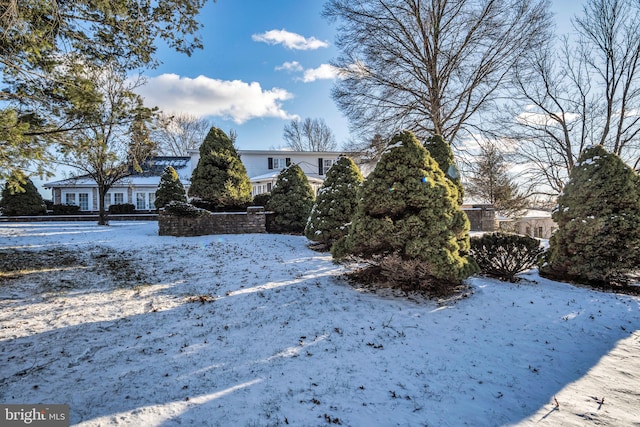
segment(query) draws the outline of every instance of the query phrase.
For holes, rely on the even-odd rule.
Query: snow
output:
[[[363,291],[341,278],[344,268],[333,263],[327,254],[311,251],[304,237],[266,234],[204,236],[184,238],[158,236],[155,222],[113,222],[110,227],[81,223],[0,223],[0,252],[32,251],[43,257],[51,251],[73,251],[81,261],[39,271],[23,271],[17,278],[0,277],[0,403],[69,403],[72,426],[240,426],[287,425],[412,426],[417,425],[462,426],[520,425],[527,426],[637,425],[640,421],[640,298],[601,292],[542,279],[535,270],[525,274],[519,285],[478,277],[470,279],[468,297],[441,301]]]

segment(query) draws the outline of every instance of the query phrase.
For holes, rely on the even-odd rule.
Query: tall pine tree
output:
[[[189,195],[197,200],[191,202],[202,201],[201,206],[214,210],[235,209],[246,207],[252,201],[250,180],[231,139],[220,129],[212,127],[200,148],[200,158],[196,167],[192,173]]]
[[[273,212],[271,223],[271,230],[279,232],[303,233],[314,201],[313,190],[310,185],[306,176],[300,167],[296,164],[292,164],[280,173],[271,194],[271,197],[267,205],[267,209]]]
[[[407,261],[420,261],[425,276],[439,281],[458,283],[476,271],[477,266],[466,254],[469,248],[469,221],[459,207],[457,190],[447,180],[439,166],[411,132],[402,132],[394,137],[372,173],[367,178],[363,184],[357,209],[347,236],[333,246],[332,253],[337,258],[353,255],[379,263],[386,257],[395,256]]]
[[[177,172],[172,166],[167,166],[164,170],[160,180],[160,183],[158,189],[155,194],[155,204],[158,209],[164,207],[172,201],[187,202],[186,192]]]
[[[558,200],[558,205],[552,216],[559,228],[550,239],[550,245],[540,270],[543,275],[557,279],[586,282],[590,284],[603,285],[625,281],[627,274],[640,269],[640,193],[638,189],[638,175],[616,155],[608,152],[599,144],[584,151],[570,175],[569,180]]]
[[[358,190],[363,178],[357,166],[352,159],[346,156],[340,156],[326,174],[326,178],[318,193],[305,229],[305,236],[311,240],[329,246],[347,234],[348,226],[355,212]]]

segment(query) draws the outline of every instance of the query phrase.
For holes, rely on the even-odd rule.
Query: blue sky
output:
[[[145,87],[139,90],[149,104],[158,106],[164,111],[186,112],[208,117],[218,127],[227,132],[232,128],[238,132],[237,146],[242,149],[268,149],[283,145],[283,126],[294,118],[322,118],[333,131],[339,146],[349,138],[347,121],[338,110],[330,96],[335,74],[328,63],[339,54],[334,45],[334,27],[321,14],[323,2],[316,0],[281,0],[270,2],[262,0],[219,0],[207,5],[201,15],[204,49],[197,51],[190,57],[163,48],[158,52],[163,65],[144,74],[149,79]]]
[[[226,132],[233,128],[238,134],[237,146],[241,149],[271,149],[283,146],[283,127],[293,118],[322,118],[333,131],[340,146],[349,140],[348,123],[331,98],[331,90],[336,77],[327,66],[339,53],[335,46],[335,26],[322,17],[323,0],[219,0],[208,4],[202,11],[200,19],[204,26],[200,33],[203,39],[204,49],[196,51],[190,58],[165,47],[159,49],[158,56],[162,63],[158,68],[144,72],[149,82],[138,91],[145,96],[149,106],[156,105],[166,112],[184,112],[206,117]],[[569,18],[580,10],[584,0],[552,0],[552,7],[557,19],[558,33],[567,32],[570,27]],[[59,171],[56,177],[44,180],[45,182],[63,178],[66,172]],[[34,183],[40,186],[43,180],[34,177]]]
[[[268,2],[263,0],[219,0],[207,5],[201,15],[204,49],[197,51],[190,57],[176,53],[168,48],[161,48],[158,55],[163,65],[146,73],[149,82],[140,91],[150,105],[156,105],[166,112],[185,112],[209,118],[218,127],[227,132],[233,128],[238,134],[237,146],[242,149],[265,149],[276,148],[283,145],[283,126],[294,118],[322,118],[333,131],[340,146],[349,139],[348,123],[335,105],[330,94],[336,76],[328,63],[339,54],[334,44],[335,26],[321,16],[324,0],[281,0]],[[565,32],[569,27],[569,17],[579,10],[582,0],[554,0],[553,11],[557,14],[558,32]]]

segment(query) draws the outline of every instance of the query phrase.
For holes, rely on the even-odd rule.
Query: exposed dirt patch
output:
[[[0,251],[0,286],[28,277],[30,281],[40,284],[44,290],[74,289],[84,288],[96,284],[95,280],[87,283],[85,272],[97,273],[101,284],[107,284],[118,287],[127,287],[148,281],[150,278],[142,259],[136,257],[134,253],[97,246],[81,252],[60,248],[55,248],[43,250],[6,250]]]

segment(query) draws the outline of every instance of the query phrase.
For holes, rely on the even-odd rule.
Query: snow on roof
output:
[[[167,166],[172,166],[178,174],[183,184],[188,184],[190,176],[190,164],[191,158],[182,156],[157,156],[147,159],[142,166],[142,172],[132,170],[130,175],[118,181],[114,186],[131,185],[159,185],[160,177]],[[96,186],[95,182],[89,175],[81,175],[79,176],[57,181],[50,182],[43,185],[44,188],[64,187],[79,187]]]
[[[279,171],[275,171],[266,174],[260,175],[254,177],[250,177],[250,181],[253,182],[272,180],[278,179],[277,178],[279,174]]]
[[[551,211],[541,210],[532,209],[526,211],[522,218],[551,218]]]
[[[252,182],[269,181],[276,180],[280,172],[279,171],[275,171],[266,174],[250,177],[250,181]],[[308,180],[313,182],[320,183],[325,182],[319,175],[309,174],[305,174]]]

